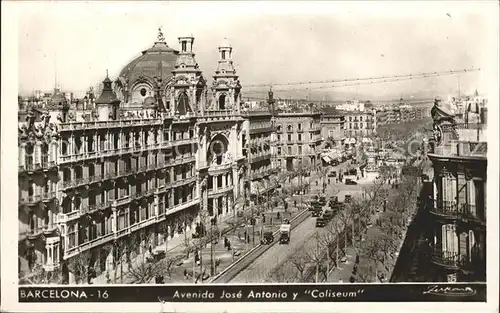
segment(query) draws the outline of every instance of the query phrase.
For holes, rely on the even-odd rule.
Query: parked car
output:
[[[316,220],[316,227],[323,227],[325,226],[325,222],[324,218],[320,217],[319,216]]]
[[[327,210],[323,213],[323,217],[325,221],[330,221],[333,217],[333,211],[329,210]]]
[[[345,194],[344,201],[346,203],[348,203],[352,201],[352,196],[348,194],[346,196]]]
[[[263,244],[269,244],[273,242],[274,241],[274,237],[272,231],[268,231],[264,232],[263,238],[261,242]]]
[[[328,175],[328,177],[336,177],[336,173],[334,170],[332,173],[331,171]]]
[[[354,181],[350,179],[346,179],[345,181],[345,185],[357,185],[357,182]]]
[[[320,209],[316,209],[312,211],[312,217],[320,217],[322,213],[322,210]]]

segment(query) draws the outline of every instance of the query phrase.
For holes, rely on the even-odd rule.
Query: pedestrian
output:
[[[184,272],[183,272],[185,279],[188,279],[188,274],[187,269],[184,269]]]

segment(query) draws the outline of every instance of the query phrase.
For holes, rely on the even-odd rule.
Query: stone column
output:
[[[213,216],[217,216],[218,214],[218,199],[219,198],[215,197],[211,200],[213,200],[213,205],[212,209],[213,213]]]
[[[232,171],[232,179],[233,189],[233,193],[235,197],[235,198],[239,197],[239,193],[238,174],[238,170],[236,166],[233,166]]]
[[[117,215],[116,200],[112,205],[112,232],[115,233],[117,232]]]
[[[170,107],[171,115],[174,115],[175,113],[176,108],[175,97],[175,88],[173,87],[171,87],[171,92],[170,103]]]
[[[157,218],[159,215],[159,195],[156,193],[155,192],[154,199],[154,203],[153,201],[154,209],[154,213]]]
[[[233,197],[232,195],[228,195],[227,204],[229,212],[232,213],[233,210],[234,212],[233,201]]]
[[[215,174],[213,177],[212,175],[213,183],[213,188],[211,189],[216,190],[218,189],[217,182],[217,177]]]

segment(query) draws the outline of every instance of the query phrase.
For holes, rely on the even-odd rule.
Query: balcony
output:
[[[431,258],[431,262],[437,265],[450,269],[456,270],[467,266],[469,262],[466,255],[462,255],[457,252],[442,251],[440,246],[435,246]]]
[[[208,190],[208,195],[211,196],[221,195],[222,194],[227,193],[233,190],[234,186],[233,185],[229,185],[231,186],[220,187],[216,189],[212,189]]]
[[[436,201],[432,201],[429,203],[433,206],[430,208],[430,212],[435,215],[439,216],[446,219],[459,219],[465,223],[472,222],[476,222],[482,225],[486,225],[486,221],[484,209],[480,210],[475,205],[471,204],[459,203],[457,206],[457,203],[450,201],[445,201],[439,206]],[[477,213],[484,212],[482,216]]]
[[[251,129],[249,130],[249,134],[254,134],[267,133],[275,131],[273,127],[259,127],[261,128],[257,128]]]
[[[190,156],[178,157],[171,159],[168,165],[173,166],[178,165],[195,161],[195,156],[193,155],[188,155]]]
[[[43,232],[45,235],[49,235],[53,233],[57,228],[58,227],[54,224],[50,225],[45,225],[43,228]]]
[[[435,202],[430,202],[434,204],[430,209],[430,212],[435,215],[438,215],[447,218],[454,219],[458,218],[458,208],[455,202],[449,201],[443,201],[440,205],[437,201],[433,201]]]
[[[60,213],[57,215],[57,219],[58,223],[66,223],[72,220],[79,218],[81,214],[80,210],[74,210],[68,213]]]
[[[30,240],[34,240],[38,238],[43,234],[43,228],[39,227],[40,228],[32,229],[28,230],[26,234],[26,237]]]
[[[255,155],[251,155],[249,158],[250,163],[255,163],[263,160],[270,159],[271,159],[272,156],[270,152],[266,152],[268,153],[263,153]]]
[[[128,195],[121,197],[115,200],[114,201],[115,205],[118,206],[125,205],[130,203],[132,197]]]
[[[177,146],[191,144],[195,144],[197,140],[194,136],[193,138],[190,138],[178,139],[171,142],[171,146]]]
[[[105,235],[95,239],[86,242],[74,247],[70,248],[65,251],[64,258],[66,260],[82,252],[92,248],[97,247],[105,243],[114,239],[114,233],[112,232]]]
[[[47,192],[43,192],[42,195],[42,201],[45,202],[49,202],[53,200],[56,196],[56,192],[54,191],[49,191]]]
[[[175,181],[170,184],[171,188],[175,188],[181,186],[196,182],[197,177],[195,176],[191,176],[193,177],[183,178],[179,179]]]
[[[28,195],[26,198],[19,201],[29,206],[33,206],[36,205],[42,200],[42,196],[40,195]]]
[[[155,119],[122,119],[114,121],[108,121],[86,122],[76,122],[64,123],[60,124],[60,131],[80,130],[87,129],[101,129],[114,128],[131,127],[153,125],[163,125],[163,119],[168,117],[166,113],[161,113],[161,116]]]
[[[82,208],[80,211],[81,214],[91,214],[99,210],[104,210],[109,207],[110,207],[112,203],[111,201],[107,201],[102,203],[89,205],[86,206],[82,206]]]
[[[462,203],[461,205],[460,203],[460,208],[458,214],[458,216],[461,222],[465,223],[474,222],[478,223],[481,225],[486,226],[486,213],[484,209],[479,209],[476,205],[470,204],[466,204]]]
[[[431,150],[433,154],[440,156],[461,157],[482,158],[486,158],[487,152],[487,142],[455,141],[450,143],[432,147]]]
[[[103,177],[102,175],[93,175],[88,178],[88,182],[89,184],[96,183],[102,181]]]
[[[228,162],[227,163],[219,164],[211,164],[209,167],[209,171],[212,172],[218,171],[231,169],[232,167],[232,163]]]

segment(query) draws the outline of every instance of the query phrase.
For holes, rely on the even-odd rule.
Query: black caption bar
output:
[[[486,284],[467,283],[455,283],[453,284],[390,284],[374,285],[370,284],[320,285],[188,285],[181,286],[171,285],[139,286],[121,286],[99,287],[95,286],[69,287],[19,287],[19,302],[397,302],[401,301],[432,302],[486,302]]]

